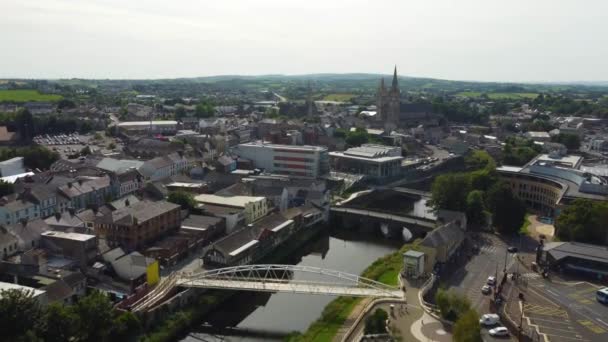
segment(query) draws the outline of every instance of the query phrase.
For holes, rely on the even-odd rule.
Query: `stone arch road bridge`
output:
[[[359,276],[339,271],[308,266],[292,265],[263,264],[259,265],[244,265],[186,273],[177,272],[166,278],[143,298],[133,305],[132,311],[145,311],[165,300],[175,287],[186,287],[216,289],[268,292],[275,292],[340,296],[362,297],[403,298],[404,294],[401,289]],[[312,278],[307,281],[303,278]]]

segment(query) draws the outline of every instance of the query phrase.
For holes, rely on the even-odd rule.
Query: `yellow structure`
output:
[[[269,206],[266,197],[256,196],[221,196],[209,194],[203,194],[195,197],[196,201],[202,204],[206,204],[231,208],[242,209],[243,211],[242,217],[248,225],[267,215],[269,210]]]
[[[146,279],[148,286],[152,286],[158,283],[160,279],[160,275],[159,266],[158,260],[155,260],[155,261],[149,264],[146,268]]]

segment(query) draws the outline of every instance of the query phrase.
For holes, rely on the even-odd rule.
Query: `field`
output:
[[[50,94],[42,94],[35,90],[0,90],[0,102],[27,102],[36,101],[45,102],[43,101],[53,102],[58,101],[62,99],[62,95]]]
[[[354,96],[355,98],[355,94],[343,93],[334,93],[326,95],[323,99],[325,101],[331,101],[346,102],[350,101]]]
[[[489,99],[499,100],[500,99],[534,99],[539,95],[536,93],[516,93],[494,92],[489,92],[491,93],[486,93]],[[472,97],[476,98],[481,96],[483,94],[480,92],[467,91],[469,92],[460,92],[455,95],[466,97]]]

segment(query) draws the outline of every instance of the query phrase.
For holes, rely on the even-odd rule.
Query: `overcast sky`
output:
[[[296,0],[0,0],[0,77],[39,78],[169,78],[232,74],[256,75],[264,74],[347,73],[353,72],[390,73],[396,63],[401,75],[467,80],[500,81],[581,81],[608,80],[608,0]]]

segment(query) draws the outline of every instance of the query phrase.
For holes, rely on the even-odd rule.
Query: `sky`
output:
[[[390,73],[396,64],[400,75],[460,80],[529,82],[608,81],[608,0],[275,0],[0,0],[0,78],[169,78],[220,75],[298,74],[321,73]]]

